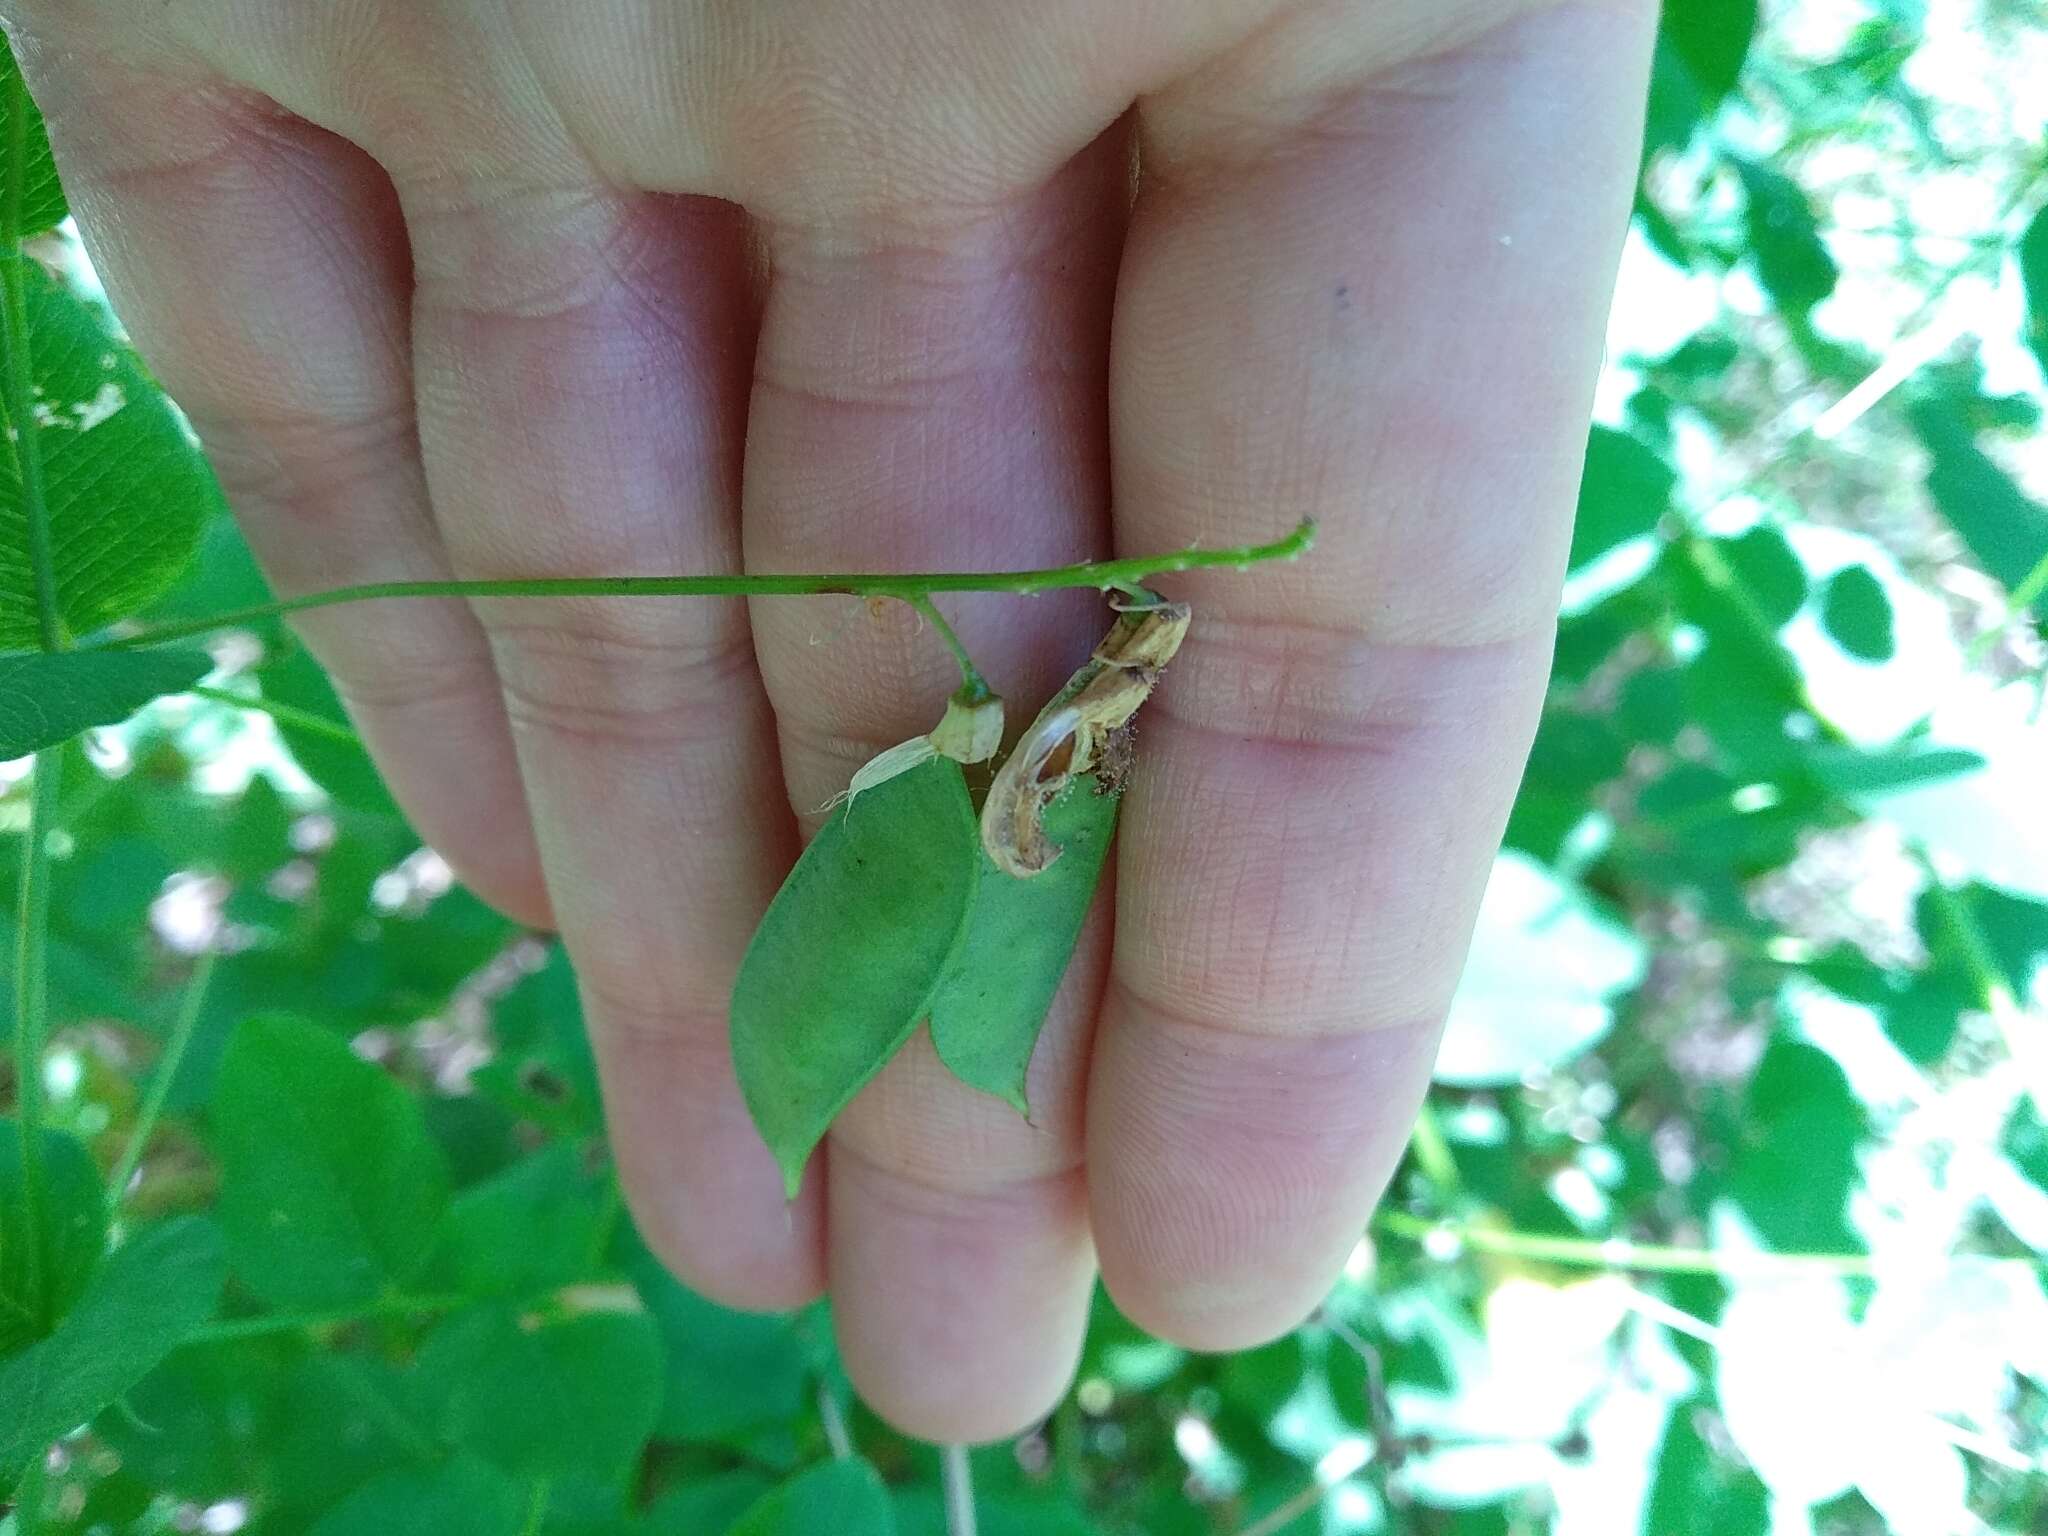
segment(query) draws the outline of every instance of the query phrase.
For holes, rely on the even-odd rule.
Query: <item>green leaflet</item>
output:
[[[1828,582],[1822,598],[1821,623],[1828,634],[1848,655],[1873,664],[1890,659],[1896,648],[1892,607],[1881,581],[1864,565],[1851,565],[1837,572]]]
[[[1099,793],[1092,774],[1078,780],[1044,815],[1045,833],[1065,851],[1046,871],[1026,880],[1004,874],[977,848],[981,870],[965,939],[932,999],[930,1025],[934,1045],[945,1066],[967,1084],[1001,1098],[1027,1114],[1026,1075],[1035,1044],[1086,917],[1113,836],[1121,795]]]
[[[737,1077],[754,1120],[781,1167],[793,1198],[809,1154],[839,1112],[902,1045],[928,1011],[934,991],[963,939],[982,857],[974,813],[959,765],[940,757],[869,790],[832,817],[807,848],[767,911],[743,959],[731,1002],[731,1040]]]
[[[1653,449],[1628,433],[1597,425],[1590,430],[1572,536],[1569,564],[1574,571],[1631,539],[1648,534],[1668,509],[1676,474]]]
[[[1931,456],[1926,479],[1927,491],[1984,571],[2013,591],[2026,585],[2038,564],[2048,559],[2048,508],[2032,500],[2018,483],[1977,445],[1965,400],[1946,394],[1926,397],[1910,406],[1912,423]],[[2048,618],[2048,597],[2037,593],[2031,607],[2036,616]]]
[[[420,1350],[415,1363],[415,1397],[440,1439],[514,1475],[545,1479],[589,1474],[606,1480],[621,1477],[643,1451],[660,1413],[663,1357],[656,1325],[644,1314],[598,1313],[533,1320],[508,1304],[470,1308],[441,1323]]]
[[[237,1027],[221,1065],[213,1105],[216,1147],[223,1171],[219,1209],[236,1275],[254,1292],[278,1307],[330,1307],[366,1300],[409,1280],[430,1258],[448,1201],[449,1177],[442,1152],[429,1137],[419,1100],[378,1067],[357,1057],[341,1037],[307,1023],[283,1017],[258,1015]]]
[[[19,219],[9,234],[15,237],[34,235],[53,228],[68,215],[67,202],[54,165],[43,117],[24,87],[17,91],[20,72],[10,44],[0,39],[0,157],[5,155],[14,131],[13,110],[18,100],[26,115],[23,138],[23,155],[19,171],[21,191]]]
[[[21,258],[36,405],[32,427],[41,453],[59,613],[66,629],[82,634],[134,613],[173,586],[221,503],[220,491],[199,449],[169,399],[110,328],[105,312],[57,285],[34,262]],[[28,555],[27,513],[15,457],[0,453],[0,649],[38,647],[35,586]]]
[[[77,1138],[46,1128],[41,1131],[43,1183],[35,1233],[30,1232],[22,1163],[22,1140],[18,1121],[0,1118],[0,1358],[47,1333],[77,1301],[100,1261],[106,1238],[106,1211],[101,1179],[84,1145]]]
[[[436,1466],[393,1469],[363,1486],[328,1513],[313,1527],[313,1536],[515,1536],[522,1526],[524,1501],[516,1483],[474,1457],[462,1456]]]
[[[213,1224],[200,1218],[180,1218],[148,1228],[108,1256],[55,1332],[0,1364],[0,1480],[12,1476],[49,1443],[87,1421],[137,1383],[213,1311],[223,1278],[221,1239]]]
[[[864,1460],[852,1458],[821,1462],[795,1475],[747,1510],[731,1528],[728,1536],[805,1536],[828,1531],[838,1536],[894,1536],[896,1524],[884,1484],[874,1467]]]
[[[0,759],[20,757],[67,740],[87,728],[119,722],[156,697],[184,690],[200,681],[212,667],[212,659],[202,650],[170,651],[101,651],[37,652],[0,656]]]
[[[2026,341],[2040,361],[2044,373],[2048,373],[2048,206],[2044,206],[2032,219],[2016,247],[2015,255],[2027,301]]]

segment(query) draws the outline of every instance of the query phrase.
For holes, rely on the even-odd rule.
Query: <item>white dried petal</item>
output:
[[[929,736],[919,736],[893,746],[868,761],[853,776],[847,788],[834,796],[820,808],[821,813],[831,811],[844,804],[849,807],[857,797],[935,758],[940,755]]]

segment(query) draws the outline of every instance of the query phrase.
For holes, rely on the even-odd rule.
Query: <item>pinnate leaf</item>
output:
[[[222,1061],[214,1105],[217,1148],[222,1166],[220,1212],[236,1274],[255,1292],[278,1307],[330,1307],[368,1299],[411,1278],[428,1259],[449,1198],[444,1157],[429,1135],[418,1103],[384,1072],[357,1057],[341,1039],[303,1021],[259,1016],[240,1024]]]
[[[222,1242],[217,1228],[202,1218],[182,1218],[147,1229],[107,1257],[55,1332],[0,1364],[0,1477],[11,1476],[55,1439],[82,1425],[143,1378],[212,1312],[223,1280]]]
[[[0,40],[0,157],[4,157],[13,141],[15,104],[18,100],[28,117],[23,129],[23,152],[20,167],[7,166],[5,174],[19,177],[19,214],[6,234],[15,238],[41,233],[60,223],[68,214],[68,206],[56,172],[42,115],[20,82],[20,71],[10,44]],[[7,196],[0,199],[0,218],[14,205],[11,187],[0,185]]]
[[[199,650],[99,651],[32,652],[0,656],[0,759],[19,757],[59,743],[90,727],[118,723],[155,697],[184,690],[199,682],[213,666],[210,656]]]
[[[197,444],[161,389],[111,329],[105,312],[60,286],[31,261],[21,260],[35,401],[32,423],[43,465],[48,525],[59,613],[69,631],[82,634],[134,613],[174,584],[220,504],[219,490]],[[14,454],[0,455],[0,649],[28,649],[38,644],[34,578],[28,556],[27,510]]]
[[[1099,793],[1091,777],[1072,786],[1044,815],[1045,834],[1064,852],[1048,869],[1026,880],[1006,875],[980,852],[981,867],[964,941],[942,978],[931,1005],[930,1026],[933,1043],[943,1063],[961,1080],[1027,1111],[1026,1076],[1035,1044],[1086,917],[1114,833],[1120,795]]]
[[[962,941],[982,859],[973,809],[959,765],[940,757],[891,779],[838,810],[813,839],[770,906],[746,952],[734,990],[731,1013],[732,1050],[739,1083],[756,1124],[779,1162],[793,1198],[810,1152],[839,1112],[897,1051],[927,1013],[942,976]]]

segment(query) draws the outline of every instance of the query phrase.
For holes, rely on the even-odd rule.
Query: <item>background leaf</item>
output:
[[[183,1217],[143,1231],[104,1260],[76,1304],[54,1333],[0,1364],[0,1477],[11,1476],[55,1439],[86,1422],[143,1377],[193,1329],[211,1315],[222,1283],[223,1261],[220,1233],[209,1221]]]
[[[1828,580],[1822,596],[1821,621],[1828,634],[1846,652],[1860,660],[1877,663],[1889,660],[1897,651],[1891,602],[1878,578],[1864,565],[1851,565],[1840,570]]]
[[[1098,794],[1093,777],[1084,775],[1044,814],[1047,837],[1064,851],[1048,870],[1025,880],[1001,872],[981,851],[980,873],[962,945],[941,979],[930,1008],[930,1036],[943,1064],[964,1082],[1027,1112],[1026,1079],[1034,1047],[1087,915],[1115,829],[1121,794]]]
[[[239,1026],[221,1065],[214,1109],[215,1139],[222,1165],[220,1215],[237,1277],[278,1307],[330,1307],[365,1299],[404,1283],[427,1262],[448,1198],[448,1175],[440,1153],[427,1134],[417,1102],[385,1073],[354,1055],[343,1041],[309,1024],[278,1017],[258,1017]]]
[[[0,759],[22,756],[62,742],[88,728],[120,722],[158,696],[182,691],[199,682],[214,666],[211,657],[202,650],[164,651],[73,651],[0,655]]]
[[[42,115],[24,88],[17,99],[16,84],[21,78],[10,39],[0,43],[0,152],[13,141],[12,104],[19,98],[26,110],[20,217],[11,234],[18,238],[47,231],[68,217],[68,206],[55,168]]]
[[[1651,532],[1668,507],[1676,475],[1653,449],[1626,433],[1597,425],[1590,431],[1569,558],[1571,569],[1577,569],[1628,540]]]
[[[517,1536],[524,1519],[525,1503],[517,1484],[474,1457],[459,1456],[438,1466],[390,1471],[368,1483],[321,1518],[312,1530],[312,1536]]]
[[[1975,442],[1969,423],[1954,399],[1932,396],[1915,404],[1911,419],[1930,457],[1926,482],[1929,495],[1985,571],[2011,590],[2020,587],[2048,554],[2048,509],[2033,501]],[[2043,593],[2032,603],[2035,614],[2048,619],[2048,593]]]
[[[628,1269],[663,1342],[663,1399],[655,1431],[666,1440],[731,1442],[792,1418],[806,1401],[813,1376],[813,1348],[803,1335],[801,1318],[737,1312],[705,1299],[678,1281],[635,1240]]]
[[[925,1015],[940,977],[960,942],[974,890],[980,854],[978,829],[959,765],[941,757],[899,775],[835,812],[802,855],[765,915],[746,952],[733,993],[731,1022],[734,1065],[749,1108],[782,1168],[792,1198],[809,1154],[839,1111],[892,1056]]]
[[[1754,162],[1742,161],[1737,166],[1746,195],[1745,210],[1748,249],[1760,283],[1786,312],[1799,317],[1833,292],[1840,270],[1821,237],[1809,202],[1798,184],[1785,175]]]
[[[1661,34],[1681,60],[1705,102],[1711,106],[1735,86],[1759,22],[1757,0],[1673,0],[1662,9]]]
[[[2026,340],[2040,362],[2044,372],[2048,374],[2048,205],[2044,205],[2032,218],[2018,243],[2015,254],[2027,301]]]
[[[477,1454],[506,1472],[540,1478],[584,1474],[609,1480],[622,1477],[653,1431],[661,1401],[661,1353],[654,1324],[645,1316],[604,1313],[562,1318],[526,1318],[508,1306],[486,1306],[449,1319],[431,1334],[416,1362],[417,1392],[435,1432],[449,1444]]]
[[[829,1530],[836,1536],[894,1536],[896,1525],[886,1490],[874,1467],[859,1459],[843,1459],[820,1463],[795,1476],[753,1506],[731,1527],[730,1536],[807,1536]]]
[[[32,262],[22,258],[37,410],[36,430],[43,460],[59,610],[73,633],[89,632],[135,612],[173,585],[194,551],[201,531],[220,508],[218,485],[170,401],[110,328],[105,312],[61,287]],[[0,455],[0,649],[26,649],[38,646],[33,580],[27,558],[26,517],[15,461]]]
[[[106,1241],[105,1199],[99,1174],[84,1146],[75,1137],[46,1129],[42,1131],[42,1187],[36,1230],[31,1231],[22,1171],[22,1141],[18,1123],[0,1118],[0,1358],[49,1331],[76,1302],[100,1260]]]

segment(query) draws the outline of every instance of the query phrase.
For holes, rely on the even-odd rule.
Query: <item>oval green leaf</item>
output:
[[[858,1457],[822,1462],[799,1473],[762,1498],[732,1526],[728,1536],[805,1536],[828,1531],[838,1536],[894,1536],[896,1525],[886,1487],[874,1467]]]
[[[1120,795],[1099,793],[1092,775],[1074,783],[1044,814],[1045,833],[1063,852],[1048,870],[1025,880],[1003,873],[980,852],[981,871],[963,942],[931,1002],[930,1024],[933,1043],[944,1065],[964,1082],[1028,1112],[1026,1077],[1035,1044],[1081,931],[1114,833]]]
[[[22,260],[35,401],[33,430],[41,453],[59,613],[69,631],[82,634],[134,613],[173,585],[222,501],[213,475],[173,404],[111,329],[106,313],[55,283],[35,262]],[[12,454],[0,454],[0,649],[29,649],[38,645],[35,587],[28,556],[27,515],[17,464]]]
[[[107,1257],[56,1332],[0,1364],[0,1480],[13,1475],[51,1442],[82,1425],[142,1379],[212,1313],[224,1276],[219,1230],[201,1218],[181,1218],[147,1229]]]
[[[793,1198],[809,1154],[839,1112],[902,1045],[928,1010],[933,993],[962,939],[982,857],[973,809],[959,765],[940,757],[866,792],[831,818],[809,845],[767,911],[744,957],[732,996],[731,1039],[737,1077],[753,1118],[780,1165]]]
[[[182,691],[199,682],[214,665],[204,650],[102,651],[37,652],[0,656],[0,759],[19,757],[62,742],[91,727],[118,723],[158,696]]]
[[[419,1101],[379,1068],[357,1057],[344,1040],[308,1023],[261,1015],[238,1026],[222,1062],[213,1107],[216,1145],[223,1173],[219,1209],[237,1276],[257,1294],[278,1307],[331,1307],[366,1300],[411,1279],[431,1256],[450,1192],[445,1157],[429,1136]]]
[[[526,1502],[517,1485],[503,1474],[472,1457],[461,1456],[433,1466],[396,1468],[364,1485],[321,1518],[312,1530],[312,1536],[516,1536],[524,1522]]]
[[[1821,620],[1826,633],[1850,656],[1876,664],[1891,659],[1896,649],[1892,605],[1881,582],[1866,566],[1852,565],[1839,570],[1827,583],[1822,599]]]
[[[32,1202],[24,1175],[22,1135],[18,1122],[0,1118],[0,1358],[49,1331],[78,1300],[100,1261],[106,1238],[106,1210],[101,1178],[84,1145],[73,1136],[45,1129],[41,1131],[41,1188]]]
[[[535,1321],[507,1305],[485,1305],[458,1314],[439,1326],[421,1349],[414,1367],[419,1396],[438,1435],[451,1446],[476,1454],[507,1473],[533,1478],[620,1477],[642,1452],[658,1420],[662,1387],[661,1343],[654,1323],[644,1315],[605,1312]]]

